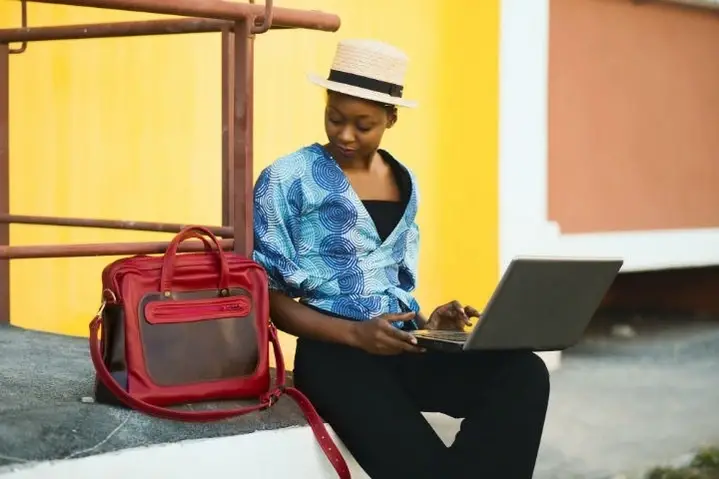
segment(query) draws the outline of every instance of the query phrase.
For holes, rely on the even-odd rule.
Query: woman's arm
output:
[[[329,342],[339,343],[357,347],[355,330],[356,322],[335,318],[321,313],[298,302],[279,292],[270,291],[270,306],[271,318],[280,330],[295,336]]]
[[[270,301],[271,317],[280,329],[292,335],[323,341],[343,344],[361,349],[374,354],[397,354],[405,352],[420,352],[416,339],[412,335],[393,326],[392,323],[398,321],[408,321],[415,318],[415,313],[393,314],[386,314],[368,321],[353,321],[336,318],[326,315],[295,301],[289,297],[279,292],[270,292]]]
[[[308,275],[297,261],[299,256],[291,229],[299,223],[295,208],[287,208],[296,198],[288,192],[287,173],[274,173],[274,163],[260,173],[254,189],[254,227],[255,239],[253,259],[263,267],[267,273],[270,290],[270,316],[280,329],[295,336],[342,344],[362,349],[371,353],[388,354],[418,350],[415,337],[391,325],[399,321],[409,321],[415,317],[415,313],[387,314],[365,321],[353,321],[336,318],[323,314],[291,299],[303,295]]]

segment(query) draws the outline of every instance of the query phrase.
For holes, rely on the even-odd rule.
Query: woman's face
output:
[[[370,158],[379,147],[385,130],[392,127],[397,119],[396,109],[369,101],[329,91],[325,113],[325,128],[332,153],[346,160],[356,158]]]

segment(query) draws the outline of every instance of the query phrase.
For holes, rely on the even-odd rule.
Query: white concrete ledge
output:
[[[316,443],[311,430],[308,426],[301,426],[229,437],[186,441],[124,450],[82,458],[31,464],[3,470],[0,475],[3,479],[125,479],[129,477],[188,479],[234,476],[256,479],[275,479],[281,477],[291,477],[295,479],[306,479],[337,478],[336,474]],[[459,421],[440,414],[425,415],[446,444],[451,444],[458,430]],[[329,430],[339,445],[350,467],[353,479],[365,479],[369,478],[341,444],[328,426]]]

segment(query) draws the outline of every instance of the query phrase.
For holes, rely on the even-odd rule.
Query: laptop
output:
[[[603,258],[517,257],[511,261],[481,316],[470,332],[454,331],[418,330],[413,332],[420,346],[429,350],[457,351],[470,350],[517,350],[548,351],[563,350],[578,343],[594,314],[623,265],[623,259]]]

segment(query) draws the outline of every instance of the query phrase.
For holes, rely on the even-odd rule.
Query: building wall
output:
[[[717,45],[715,13],[658,3],[626,0],[503,0],[501,13],[500,86],[500,264],[502,268],[517,254],[616,256],[625,258],[624,272],[719,264],[716,188],[710,188],[718,172],[713,152],[717,143],[712,133],[718,99],[713,84],[719,64],[710,45]]]
[[[563,233],[719,228],[719,136],[715,133],[719,120],[719,61],[716,56],[719,46],[719,24],[715,11],[678,7],[666,4],[637,6],[625,1],[598,2],[594,1],[554,0],[551,4],[551,26],[549,48],[549,145],[548,150],[549,218],[559,224]]]
[[[42,43],[31,44],[25,54],[11,56],[11,209],[12,213],[212,224],[220,223],[220,34],[196,35]],[[419,220],[422,233],[419,298],[427,313],[437,304],[456,298],[482,307],[497,278],[497,117],[499,0],[445,2],[314,0],[284,0],[282,6],[338,12],[344,22],[338,34],[303,31],[274,31],[257,38],[255,86],[255,173],[282,154],[323,138],[323,92],[305,81],[307,71],[323,73],[328,69],[337,40],[349,37],[376,37],[405,49],[411,59],[406,96],[420,100],[420,109],[401,111],[399,124],[386,136],[386,147],[416,172],[422,192]],[[17,326],[82,336],[99,302],[101,268],[114,258],[67,258],[11,261],[11,322]],[[164,234],[12,225],[10,242],[15,245],[167,239]],[[31,26],[151,18],[141,14],[29,4]],[[0,27],[15,27],[19,19],[19,3],[1,2]],[[294,342],[284,339],[285,346],[291,349]]]

